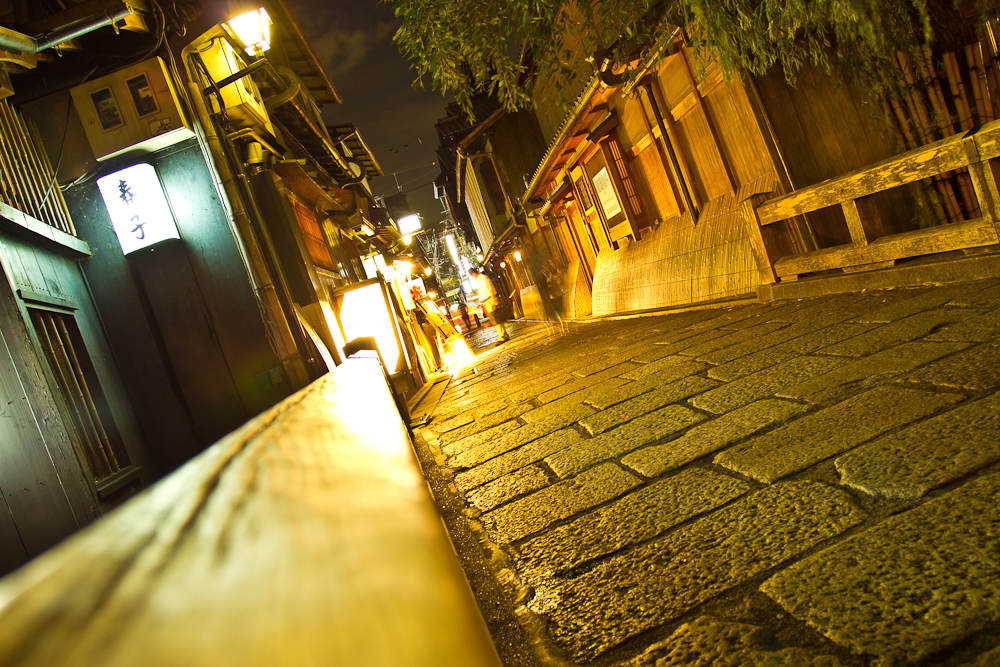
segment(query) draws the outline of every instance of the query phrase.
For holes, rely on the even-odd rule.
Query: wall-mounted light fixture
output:
[[[428,277],[432,275],[433,271],[434,270],[430,267],[426,267],[424,271],[424,275]]]
[[[500,267],[501,269],[505,269],[506,267],[506,263],[505,261],[501,261],[500,263]]]
[[[179,234],[163,189],[155,169],[151,164],[140,163],[97,179],[98,186],[112,222],[113,227],[124,254],[128,254],[168,239],[180,239]]]
[[[522,256],[520,251],[518,250],[513,253],[515,261],[519,262],[522,260]]]
[[[248,55],[257,56],[270,48],[270,31],[271,21],[267,12],[263,7],[236,17],[224,24],[233,35],[243,44]]]

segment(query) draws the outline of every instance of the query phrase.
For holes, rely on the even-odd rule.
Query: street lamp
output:
[[[520,251],[518,250],[513,253],[513,254],[516,261],[519,262],[522,260],[522,256]]]
[[[257,56],[270,48],[270,30],[271,20],[266,10],[262,6],[261,8],[248,12],[232,19],[226,24],[230,30],[244,46],[248,55]]]

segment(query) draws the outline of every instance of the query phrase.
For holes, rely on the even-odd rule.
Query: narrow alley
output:
[[[1000,397],[999,280],[952,285],[880,290],[769,304],[752,302],[645,317],[571,324],[569,333],[523,324],[509,343],[496,346],[488,328],[470,337],[481,346],[477,361],[419,406],[432,417],[415,439],[430,481],[454,535],[471,534],[477,539],[457,542],[468,572],[484,566],[489,580],[478,588],[498,587],[505,602],[479,600],[496,639],[516,616],[534,656],[502,656],[507,664],[574,665],[995,665],[1000,563],[994,540],[1000,528]]]

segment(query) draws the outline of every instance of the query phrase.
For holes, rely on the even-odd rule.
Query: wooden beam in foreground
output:
[[[0,664],[24,666],[185,667],[253,666],[462,667],[500,664],[425,483],[376,359],[352,359],[267,413],[260,415],[136,498],[0,582]]]

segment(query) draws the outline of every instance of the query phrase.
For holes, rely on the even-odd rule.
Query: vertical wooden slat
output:
[[[111,465],[100,443],[100,436],[91,414],[87,407],[80,381],[69,360],[69,354],[66,348],[69,341],[64,341],[60,334],[52,313],[43,313],[50,340],[58,345],[53,349],[60,361],[68,367],[66,372],[67,380],[67,389],[71,399],[76,405],[86,436],[88,447],[102,466],[98,466],[93,469],[96,478],[104,477],[112,471]]]
[[[4,171],[12,180],[11,205],[22,211],[28,207],[29,201],[27,195],[30,185],[26,179],[26,175],[17,158],[14,144],[7,128],[7,119],[9,111],[9,107],[6,101],[0,101],[0,135],[3,139],[0,143],[0,157],[2,157]]]
[[[59,316],[58,323],[60,336],[64,343],[72,369],[82,391],[82,395],[98,436],[104,459],[109,465],[110,471],[115,472],[120,469],[113,450],[112,446],[94,402],[92,395],[64,319]]]
[[[56,378],[70,413],[71,420],[80,439],[80,448],[87,460],[88,467],[95,477],[99,477],[100,463],[97,459],[78,404],[74,399],[70,386],[69,370],[64,360],[60,358],[56,344],[53,339],[54,329],[49,327],[49,321],[50,314],[42,311],[32,311],[32,318],[38,335],[51,368]]]
[[[31,168],[29,153],[26,149],[24,142],[24,136],[19,125],[15,111],[10,107],[4,104],[2,111],[4,125],[3,128],[18,167],[23,173],[23,179],[26,185],[23,195],[27,198],[25,204],[30,207],[26,212],[37,217],[47,224],[54,226],[52,220],[47,218],[39,208],[44,192],[44,187],[40,182],[37,171]]]
[[[42,173],[46,181],[51,184],[51,193],[49,197],[48,204],[54,219],[58,221],[57,227],[62,231],[75,236],[76,232],[61,189],[58,184],[56,175],[45,150],[36,150],[35,154]],[[40,136],[34,123],[30,120],[27,124],[33,146],[42,146]]]
[[[965,50],[966,63],[968,68],[971,89],[979,124],[985,122],[986,116],[986,107],[981,86],[981,82],[976,65],[976,59],[973,45],[966,45]]]

